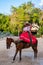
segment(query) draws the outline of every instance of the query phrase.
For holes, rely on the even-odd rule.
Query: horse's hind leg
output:
[[[36,47],[34,50],[34,58],[37,58],[37,53],[38,51]]]
[[[15,59],[18,52],[18,50],[17,48],[14,56],[13,61],[13,63]]]
[[[32,46],[32,48],[34,52],[34,58],[37,58],[37,54],[38,50],[37,51],[37,46]]]

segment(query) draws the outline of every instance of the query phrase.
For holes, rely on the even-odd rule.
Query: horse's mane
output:
[[[18,43],[18,39],[20,38],[16,37],[7,37],[6,41],[9,41],[15,43],[17,46]]]
[[[10,38],[13,39],[15,41],[16,41],[20,38],[18,36],[14,36],[12,37],[8,37],[6,38]]]

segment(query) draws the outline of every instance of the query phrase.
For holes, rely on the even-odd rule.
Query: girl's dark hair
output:
[[[30,26],[30,23],[29,22],[25,22],[24,27],[26,26]]]

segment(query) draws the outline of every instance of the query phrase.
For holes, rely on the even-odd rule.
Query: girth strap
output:
[[[30,40],[30,45],[32,45],[32,40],[30,32],[28,32],[28,33]]]

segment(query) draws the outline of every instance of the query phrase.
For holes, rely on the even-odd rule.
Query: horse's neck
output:
[[[15,38],[11,38],[12,42],[17,45],[18,43],[18,41],[19,37],[13,37]]]
[[[20,37],[12,37],[13,41],[17,41],[19,38]]]
[[[14,43],[15,42],[14,39],[12,39],[10,40]]]

